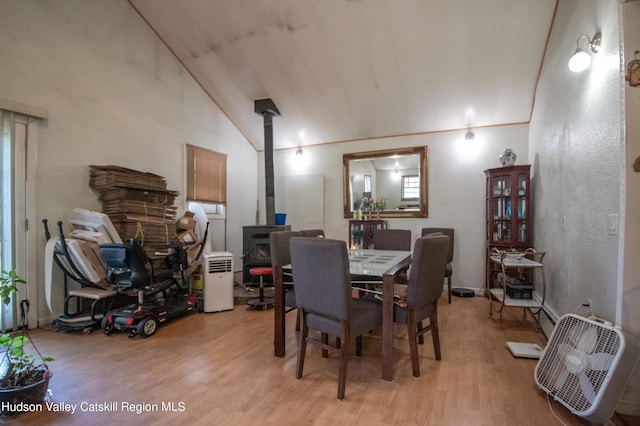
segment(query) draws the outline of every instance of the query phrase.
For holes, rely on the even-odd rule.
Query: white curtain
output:
[[[0,268],[5,271],[15,269],[22,278],[28,281],[29,273],[28,262],[30,250],[35,250],[35,246],[29,249],[29,239],[27,233],[28,210],[31,206],[28,200],[32,198],[27,194],[27,190],[34,190],[27,187],[28,174],[27,169],[27,138],[30,132],[30,118],[24,115],[0,109],[0,134],[2,138],[1,158],[2,170],[0,186],[2,205],[0,212]],[[19,300],[27,297],[27,288],[22,286],[9,305],[0,304],[0,330],[5,331],[18,325],[18,313],[16,307]],[[36,291],[35,277],[32,284],[33,288],[29,293]]]

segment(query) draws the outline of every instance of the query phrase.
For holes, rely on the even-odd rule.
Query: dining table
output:
[[[359,281],[366,284],[381,283],[382,316],[381,351],[382,364],[381,369],[382,380],[393,381],[394,364],[393,357],[393,322],[394,284],[398,275],[409,267],[412,253],[408,251],[365,249],[348,249],[350,272],[353,278],[358,280],[353,282],[354,289],[359,289]],[[278,357],[285,357],[285,316],[286,312],[284,274],[291,274],[291,265],[275,265],[273,269],[274,285],[274,355]]]

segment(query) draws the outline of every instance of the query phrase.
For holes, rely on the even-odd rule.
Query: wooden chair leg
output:
[[[304,362],[306,350],[306,339],[308,335],[308,329],[304,315],[300,310],[301,322],[301,326],[302,330],[298,335],[298,351],[297,358],[296,375],[296,379],[300,379],[302,377],[303,371]]]
[[[440,345],[438,325],[437,314],[437,304],[430,318],[430,324],[433,341],[436,360],[441,361],[441,350]]]
[[[409,309],[407,321],[407,328],[410,351],[410,356],[412,365],[413,375],[415,377],[420,377],[420,373],[418,353],[417,343],[418,339],[417,332],[418,323],[416,320],[416,311],[413,309]]]
[[[321,333],[321,342],[326,345],[328,344],[328,334],[326,333]],[[324,348],[322,350],[322,356],[323,358],[327,358],[328,356],[328,350]]]
[[[340,350],[340,365],[338,383],[337,400],[343,400],[345,395],[346,382],[348,359],[349,346],[350,338],[350,327],[349,322],[342,322],[341,341],[342,339],[343,343]]]
[[[418,337],[418,343],[422,345],[423,343],[424,345],[424,335],[422,334],[421,333]],[[417,330],[421,330],[423,327],[422,321],[418,321],[417,324]]]
[[[452,286],[451,281],[452,283],[452,278],[450,274],[447,278],[448,286],[448,303],[451,304],[452,294]]]
[[[298,312],[296,316],[296,321],[295,330],[297,334],[300,330],[300,314],[298,309]]]

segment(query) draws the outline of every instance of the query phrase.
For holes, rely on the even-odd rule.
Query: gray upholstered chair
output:
[[[373,240],[373,248],[377,250],[395,250],[410,251],[411,249],[412,239],[411,230],[401,229],[380,229],[375,232]],[[407,276],[407,271],[406,269],[397,274],[397,284],[406,284]]]
[[[307,229],[305,230],[301,230],[300,233],[301,233],[303,237],[325,237],[324,230],[320,229]]]
[[[322,347],[324,357],[328,349],[340,352],[340,363],[337,398],[341,400],[345,395],[346,379],[349,349],[352,336],[356,336],[356,356],[361,355],[362,335],[381,326],[382,322],[381,304],[371,301],[352,298],[349,264],[346,243],[342,241],[329,239],[295,237],[290,240],[293,277],[296,300],[301,320],[301,331],[298,336],[298,349],[296,373],[297,380],[302,377],[307,343],[317,344]],[[328,335],[339,337],[341,343],[339,348],[328,345]],[[317,340],[309,336],[309,328],[322,332],[322,340]]]
[[[442,291],[442,278],[446,267],[449,242],[449,237],[445,235],[428,235],[419,239],[415,242],[406,296],[406,307],[398,303],[394,304],[394,322],[406,324],[407,328],[413,374],[416,378],[420,376],[418,352],[417,344],[423,342],[422,337],[427,331],[431,330],[436,360],[441,360],[441,355],[437,315],[437,303]],[[425,327],[422,322],[429,318],[429,325]]]
[[[290,248],[289,244],[292,237],[297,237],[302,236],[302,232],[292,231],[276,231],[269,234],[270,244],[270,254],[272,269],[275,271],[277,265],[284,266],[291,264]],[[297,308],[291,275],[283,274],[283,281],[285,293],[285,304],[287,313],[292,311]],[[299,323],[297,320],[296,325],[296,331],[299,331]]]
[[[383,250],[399,250],[410,251],[412,240],[410,230],[398,229],[378,229],[374,235],[374,249]]]
[[[450,245],[448,251],[447,263],[444,277],[447,279],[448,289],[448,303],[451,303],[452,287],[452,265],[454,249],[454,228],[422,228],[422,236],[434,233],[440,233],[449,236],[450,241]]]

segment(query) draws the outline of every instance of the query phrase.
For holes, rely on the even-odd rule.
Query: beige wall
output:
[[[348,240],[348,220],[343,218],[342,196],[343,192],[342,167],[342,154],[367,151],[416,146],[428,146],[428,178],[429,214],[427,219],[388,219],[389,228],[411,229],[413,241],[420,236],[422,227],[454,227],[456,234],[453,267],[453,286],[479,289],[484,286],[485,209],[485,181],[483,170],[500,166],[499,156],[508,146],[518,154],[517,164],[527,164],[527,148],[528,124],[508,126],[475,129],[476,138],[470,142],[464,139],[465,130],[392,138],[333,144],[305,148],[302,158],[295,156],[295,149],[277,151],[274,158],[276,174],[287,176],[321,174],[325,177],[324,209],[325,234],[331,238]],[[264,193],[262,182],[258,189]],[[273,129],[277,132],[277,122]]]
[[[165,176],[169,188],[183,192],[185,186],[184,151],[187,143],[226,153],[228,157],[228,205],[227,248],[235,254],[236,265],[240,265],[242,225],[255,222],[257,170],[251,167],[238,167],[239,164],[255,164],[257,154],[127,3],[123,1],[44,0],[3,2],[0,18],[0,57],[2,72],[0,79],[0,97],[44,108],[49,111],[49,119],[40,125],[36,190],[38,223],[32,224],[38,234],[38,285],[42,290],[44,238],[40,219],[47,218],[53,225],[59,220],[67,221],[67,212],[74,207],[101,210],[96,194],[89,187],[88,165],[118,165]],[[51,313],[46,309],[41,289],[38,304],[39,319],[61,313],[62,283],[57,276],[59,311]],[[182,208],[185,202],[181,195],[177,204]]]

